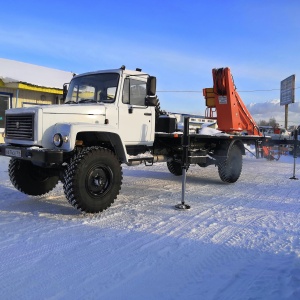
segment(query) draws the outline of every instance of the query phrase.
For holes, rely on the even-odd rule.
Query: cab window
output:
[[[145,106],[145,99],[147,94],[146,91],[146,82],[135,79],[130,78],[126,78],[124,82],[123,97],[123,103],[128,104],[134,105]]]

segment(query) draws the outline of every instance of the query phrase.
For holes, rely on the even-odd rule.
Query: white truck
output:
[[[177,176],[182,175],[183,165],[183,133],[178,131],[175,119],[161,111],[156,93],[156,78],[145,73],[138,69],[134,71],[127,70],[123,66],[119,69],[91,72],[75,76],[70,82],[68,91],[64,85],[65,104],[10,109],[6,111],[5,128],[5,143],[0,145],[0,155],[11,157],[9,165],[9,178],[17,190],[30,195],[42,195],[53,189],[60,180],[63,184],[64,192],[69,203],[79,210],[92,213],[100,212],[109,207],[118,196],[122,182],[122,164],[130,165],[143,163],[150,165],[159,161],[165,161],[170,172]],[[201,167],[212,165],[217,166],[221,180],[231,183],[238,180],[242,169],[242,157],[245,153],[244,144],[256,144],[260,136],[229,135],[204,135],[195,133],[188,136],[188,156],[186,160],[187,167],[191,164],[197,164]]]

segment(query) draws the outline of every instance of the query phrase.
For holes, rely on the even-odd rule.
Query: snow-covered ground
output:
[[[101,214],[81,214],[68,204],[60,184],[50,193],[42,197],[27,196],[14,189],[9,181],[7,172],[8,158],[0,158],[0,299],[199,299],[300,299],[300,181],[288,179],[293,175],[292,157],[283,157],[278,161],[257,160],[246,156],[241,177],[235,184],[226,184],[220,181],[216,167],[200,168],[192,165],[187,174],[186,202],[192,207],[189,211],[174,210],[174,205],[181,202],[181,178],[171,175],[164,164],[158,164],[152,167],[139,166],[133,167],[124,166],[124,179],[121,193],[113,206]],[[295,173],[300,176],[300,158]]]

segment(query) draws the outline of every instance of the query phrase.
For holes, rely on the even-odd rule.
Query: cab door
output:
[[[119,128],[120,134],[126,146],[127,145],[151,145],[154,139],[155,121],[155,111],[154,107],[145,106],[145,99],[147,95],[146,79],[142,78],[130,77],[124,79],[122,98],[119,103]]]

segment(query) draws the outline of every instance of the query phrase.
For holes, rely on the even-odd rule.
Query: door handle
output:
[[[144,113],[145,116],[152,116],[152,113]]]

